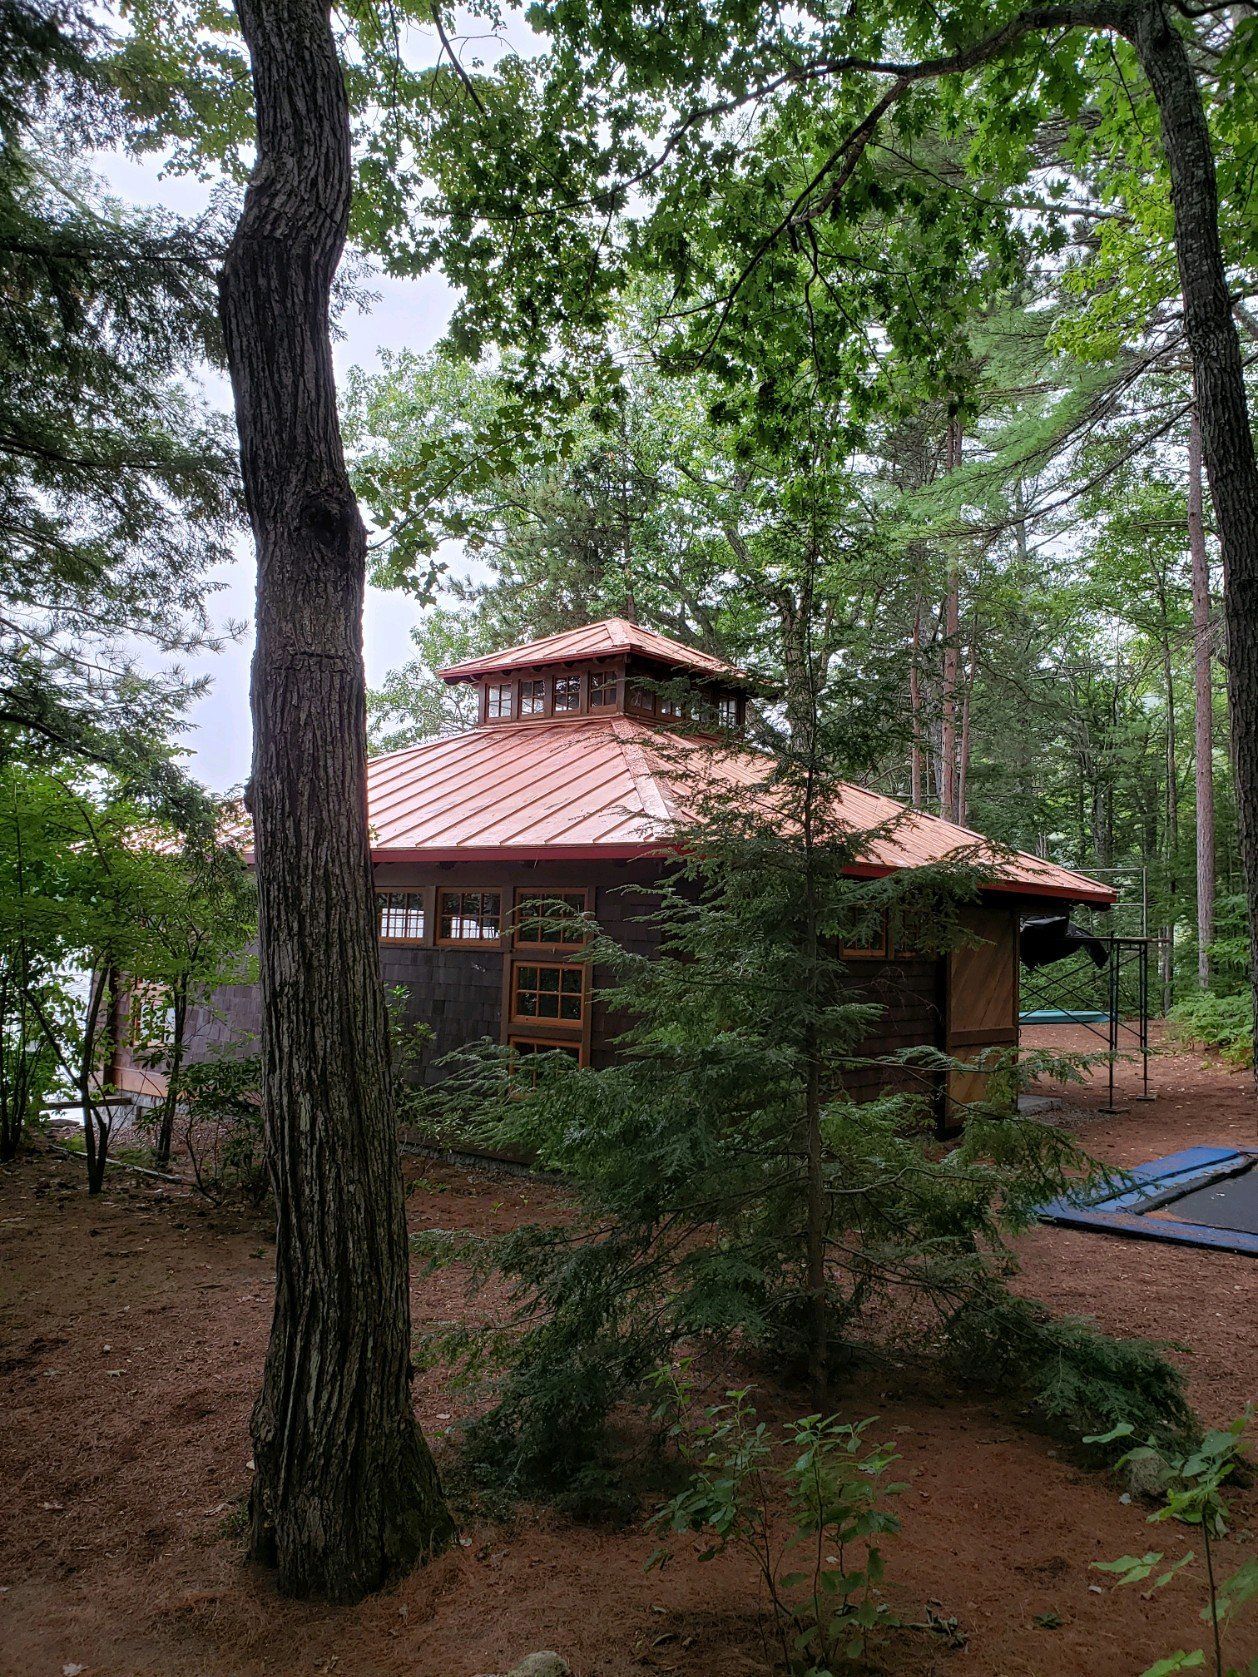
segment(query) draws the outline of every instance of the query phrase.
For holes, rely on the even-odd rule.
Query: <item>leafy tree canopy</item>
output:
[[[215,217],[191,227],[164,213],[130,210],[107,196],[74,154],[121,136],[123,114],[102,58],[102,35],[78,10],[7,0],[0,12],[0,273],[6,301],[0,315],[0,717],[8,740],[24,737],[46,750],[117,765],[161,762],[192,686],[175,660],[154,675],[154,652],[172,661],[214,641],[206,610],[213,567],[227,557],[236,508],[235,465],[227,424],[192,393],[189,376],[220,356],[213,274],[223,235]],[[141,660],[137,639],[151,648]]]

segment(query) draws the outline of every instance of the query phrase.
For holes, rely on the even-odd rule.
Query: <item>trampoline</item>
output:
[[[1099,1024],[1109,1022],[1110,1016],[1107,1012],[1098,1010],[1057,1008],[1044,1007],[1020,1012],[1019,1023],[1023,1025]]]
[[[1040,1208],[1038,1215],[1044,1221],[1108,1233],[1258,1256],[1258,1151],[1217,1147],[1193,1147],[1127,1171],[1123,1185],[1104,1184],[1083,1194],[1066,1196]]]

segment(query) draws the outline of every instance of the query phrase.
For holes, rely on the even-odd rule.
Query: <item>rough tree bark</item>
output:
[[[329,327],[329,292],[345,238],[352,189],[348,107],[326,4],[318,0],[238,0],[238,13],[251,56],[258,128],[257,163],[221,278],[221,305],[236,407],[244,484],[258,557],[257,632],[252,691],[255,744],[250,796],[258,868],[264,1112],[277,1214],[277,1285],[271,1337],[252,1427],[256,1470],[250,1505],[252,1552],[276,1566],[282,1590],[350,1601],[449,1540],[451,1528],[434,1465],[411,1408],[407,1234],[390,1092],[386,1018],[376,950],[365,792],[366,741],[361,619],[365,578],[365,532],[346,475],[338,423]]]
[[[1211,944],[1214,936],[1215,846],[1213,763],[1212,613],[1202,485],[1202,452],[1200,431],[1194,407],[1190,415],[1188,458],[1188,532],[1190,549],[1194,638],[1194,692],[1196,863],[1198,981],[1201,988],[1208,989],[1211,973]]]

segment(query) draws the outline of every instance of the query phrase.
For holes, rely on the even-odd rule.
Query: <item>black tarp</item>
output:
[[[1066,915],[1027,916],[1021,921],[1020,948],[1022,963],[1029,968],[1035,969],[1084,951],[1099,969],[1107,964],[1109,951],[1106,943],[1072,921]]]

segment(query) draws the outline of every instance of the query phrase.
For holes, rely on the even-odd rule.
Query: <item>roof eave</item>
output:
[[[371,854],[375,864],[484,862],[609,861],[661,861],[684,854],[687,848],[683,842],[664,840],[605,843],[439,847],[373,846]],[[1025,880],[993,878],[984,881],[980,890],[1019,896],[1062,900],[1111,907],[1117,899],[1115,891],[1098,883],[1091,887]],[[909,870],[886,863],[854,862],[844,870],[853,877],[878,878]]]

